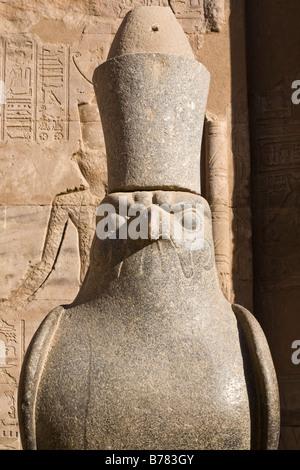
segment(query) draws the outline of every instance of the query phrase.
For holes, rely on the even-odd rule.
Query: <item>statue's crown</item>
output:
[[[164,7],[140,7],[129,12],[124,19],[114,39],[106,62],[100,65],[94,72],[93,81],[104,133],[108,166],[108,192],[155,189],[184,190],[200,193],[200,157],[203,126],[210,76],[206,68],[195,60],[188,40],[170,8]]]

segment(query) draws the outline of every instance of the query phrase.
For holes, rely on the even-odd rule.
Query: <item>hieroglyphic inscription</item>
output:
[[[68,139],[68,111],[69,57],[68,50],[63,46],[50,45],[48,46],[42,46],[39,51],[38,62],[37,105],[37,139],[42,140],[52,139],[57,140]]]
[[[261,157],[260,162],[260,166],[270,167],[277,168],[281,167],[282,169],[286,168],[286,165],[295,165],[300,164],[300,142],[296,140],[290,140],[288,136],[286,136],[281,138],[281,140],[276,142],[273,138],[271,141],[264,140],[260,145],[261,149],[260,148]]]
[[[5,105],[2,105],[1,124],[1,139],[5,140],[28,139],[26,140],[44,141],[50,139],[57,140],[68,139],[69,90],[69,48],[64,45],[41,45],[31,38],[17,35],[1,39],[1,79],[5,86]]]
[[[259,157],[259,172],[269,171],[271,168],[275,171],[280,171],[286,169],[287,165],[291,168],[291,166],[299,168],[300,158],[300,143],[298,138],[300,131],[300,122],[291,122],[283,118],[278,118],[276,119],[271,119],[266,123],[264,119],[261,119],[257,134]]]
[[[124,17],[130,10],[139,6],[151,6],[170,7],[178,19],[183,21],[184,29],[189,28],[186,32],[197,31],[205,32],[208,31],[219,31],[225,23],[225,7],[224,0],[144,0],[121,0],[119,8],[119,13],[120,17]],[[186,20],[189,20],[190,25],[186,24]]]
[[[19,446],[19,436],[17,414],[17,383],[19,368],[20,356],[19,352],[20,348],[20,343],[17,339],[18,334],[15,326],[0,318],[0,406],[0,449],[17,449]],[[20,325],[20,331],[24,325],[22,321]]]
[[[263,174],[258,176],[257,181],[257,186],[258,192],[257,203],[259,204],[260,208],[265,209],[269,207],[275,207],[278,202],[280,206],[284,203],[287,194],[290,190],[289,175],[287,174]]]
[[[225,15],[225,5],[224,0],[170,0],[169,4],[177,18],[184,21],[184,25],[186,28],[185,20],[189,20],[190,26],[195,32],[198,31],[204,32],[211,31],[219,32],[226,22]]]
[[[279,89],[274,89],[268,94],[264,96],[259,97],[259,111],[261,119],[270,119],[274,118],[276,119],[286,117],[290,117],[292,110],[292,104],[291,100],[290,93],[285,93]]]
[[[157,6],[164,7],[168,6],[168,0],[121,0],[119,8],[120,8],[120,17],[124,17],[130,10],[139,6]]]
[[[35,71],[35,49],[33,41],[28,38],[12,38],[4,40],[3,49],[3,57],[4,65],[3,69],[4,75],[3,80],[5,84],[6,95],[3,119],[2,138],[14,139],[18,138],[29,139],[33,138],[34,124],[34,103],[35,95],[34,91]]]

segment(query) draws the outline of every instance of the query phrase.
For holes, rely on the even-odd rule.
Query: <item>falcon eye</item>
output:
[[[110,212],[106,211],[97,224],[96,231],[98,238],[103,240],[107,238],[112,239],[117,239],[117,232],[125,223],[125,230],[127,226],[127,222],[126,218],[114,212]]]
[[[199,226],[199,217],[195,209],[185,209],[183,210],[182,221],[183,228],[190,231],[196,231]]]
[[[123,216],[120,215],[116,213],[111,215],[114,216],[115,229],[117,230],[127,222],[127,219]]]

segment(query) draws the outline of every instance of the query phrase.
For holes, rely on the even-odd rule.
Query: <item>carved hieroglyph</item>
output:
[[[89,264],[88,255],[98,202],[106,192],[106,175],[104,143],[92,85],[92,75],[95,67],[105,59],[115,33],[122,19],[131,8],[143,5],[171,6],[196,52],[201,55],[201,49],[206,37],[217,38],[220,49],[223,47],[229,10],[229,0],[170,0],[114,0],[110,2],[57,0],[53,1],[35,0],[23,7],[17,0],[0,4],[1,27],[0,52],[0,174],[0,231],[1,265],[0,296],[2,300],[0,312],[0,352],[1,360],[0,405],[0,448],[19,448],[19,442],[17,418],[14,412],[20,365],[31,336],[46,313],[57,304],[70,302],[76,294]],[[220,256],[226,263],[226,285],[230,284],[230,244]],[[230,122],[224,112],[220,120],[228,121],[228,144],[230,147]],[[97,181],[91,179],[91,174],[97,174]],[[63,293],[63,298],[57,298],[57,291]],[[224,97],[224,107],[231,102]],[[220,86],[224,86],[224,79],[220,76]],[[215,112],[213,102],[208,106]]]

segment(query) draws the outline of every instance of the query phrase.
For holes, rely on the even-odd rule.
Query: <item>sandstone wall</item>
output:
[[[250,202],[250,165],[245,48],[244,9],[242,0],[58,0],[0,1],[1,30],[0,35],[0,243],[1,260],[0,281],[0,417],[0,449],[20,449],[16,404],[19,371],[28,344],[34,332],[47,313],[57,305],[69,303],[74,299],[88,267],[90,242],[94,234],[96,208],[106,191],[105,147],[91,80],[94,68],[105,60],[115,32],[127,11],[139,5],[159,5],[172,8],[189,39],[197,59],[207,67],[211,74],[211,85],[208,102],[202,160],[202,192],[212,206],[217,265],[224,294],[229,300],[238,302],[252,310],[252,229]]]

